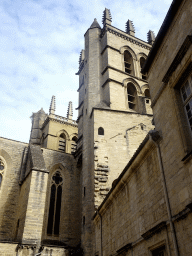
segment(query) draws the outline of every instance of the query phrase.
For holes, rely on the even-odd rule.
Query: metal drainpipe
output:
[[[172,237],[174,246],[175,254],[177,256],[179,256],[179,252],[178,247],[176,235],[174,227],[172,220],[172,217],[170,205],[168,194],[166,183],[166,181],[163,166],[161,154],[160,147],[158,143],[154,141],[151,135],[150,136],[150,137],[157,149],[158,158],[161,174],[162,181],[163,185],[163,187],[165,198],[167,209],[169,221],[170,224]]]
[[[99,212],[100,211],[96,210],[100,218],[101,229],[101,233],[100,237],[101,241],[100,240],[101,246],[100,250],[101,248],[101,256],[103,256],[103,252],[102,241],[102,217]]]

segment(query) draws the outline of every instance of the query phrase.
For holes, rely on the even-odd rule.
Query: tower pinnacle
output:
[[[109,9],[105,8],[104,13],[103,11],[103,15],[102,22],[104,26],[107,24],[111,25],[112,19],[112,17]]]
[[[91,26],[90,25],[90,29],[97,28],[101,28],[98,22],[97,23],[97,19],[95,18]]]
[[[153,31],[149,30],[148,34],[147,32],[147,37],[148,43],[152,45],[154,43],[155,39],[155,35]]]
[[[67,114],[67,118],[68,120],[72,120],[73,116],[73,110],[72,103],[73,102],[69,101]]]
[[[135,29],[132,21],[128,20],[126,23],[126,33],[132,36],[135,36]]]
[[[51,102],[49,110],[49,115],[54,115],[55,114],[56,106],[55,100],[55,96],[52,96]]]

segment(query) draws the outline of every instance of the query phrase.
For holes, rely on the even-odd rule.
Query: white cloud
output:
[[[159,0],[157,6],[157,1],[153,0],[131,0],[127,1],[121,0],[117,1],[101,0],[80,1],[78,0],[33,0],[25,1],[19,0],[15,1],[7,0],[1,0],[0,5],[0,73],[1,105],[0,118],[0,136],[22,141],[28,142],[30,131],[30,117],[32,112],[37,112],[42,106],[47,113],[52,95],[56,95],[56,114],[66,116],[68,103],[71,99],[73,102],[73,108],[77,107],[78,101],[78,76],[75,75],[78,69],[79,54],[84,45],[84,34],[92,23],[95,17],[102,26],[102,14],[105,7],[111,10],[113,25],[123,30],[128,19],[132,20],[136,29],[136,36],[143,40],[147,40],[147,33],[149,29],[153,30],[157,34],[159,28],[171,3],[171,0]],[[73,118],[77,118],[76,112]]]

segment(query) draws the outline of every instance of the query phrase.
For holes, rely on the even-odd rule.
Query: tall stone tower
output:
[[[146,80],[146,76],[141,74],[141,69],[150,50],[154,34],[150,31],[148,37],[150,42],[145,42],[135,37],[135,30],[133,24],[129,19],[126,23],[126,32],[121,31],[111,25],[112,19],[109,9],[105,9],[103,16],[103,27],[102,29],[95,18],[90,27],[85,34],[85,49],[81,51],[78,74],[79,76],[79,95],[78,138],[77,155],[82,161],[82,235],[81,240],[85,255],[92,255],[92,249],[94,245],[92,218],[96,209],[101,203],[112,186],[113,181],[117,178],[144,138],[149,130],[153,129],[152,120],[152,111],[150,105],[150,95],[148,85]]]

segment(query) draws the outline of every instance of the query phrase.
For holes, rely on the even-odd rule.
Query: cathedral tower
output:
[[[77,109],[79,110],[78,125],[78,149],[77,154],[80,160],[82,156],[82,245],[86,255],[91,255],[92,246],[94,246],[91,236],[92,232],[92,218],[95,211],[101,203],[110,189],[114,180],[117,178],[144,138],[149,130],[153,129],[152,120],[152,111],[150,105],[150,96],[145,74],[141,74],[141,69],[151,48],[150,44],[135,37],[135,30],[133,24],[129,19],[126,23],[126,32],[121,31],[111,25],[112,21],[110,10],[105,9],[103,16],[103,27],[102,29],[95,18],[90,27],[85,34],[85,49],[81,51],[78,74],[79,78],[79,105]],[[149,40],[153,41],[150,33]]]

